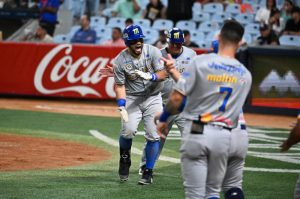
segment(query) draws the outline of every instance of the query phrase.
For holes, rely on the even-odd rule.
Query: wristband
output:
[[[164,109],[159,119],[160,122],[166,122],[168,118],[170,115],[171,114]]]
[[[119,107],[124,106],[125,108],[126,104],[126,99],[120,98],[121,99],[117,99],[117,103]]]
[[[153,73],[155,74],[152,74],[151,82],[152,81],[156,81],[158,79],[157,74]]]

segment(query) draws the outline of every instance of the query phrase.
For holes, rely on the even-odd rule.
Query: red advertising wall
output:
[[[92,45],[52,44],[26,43],[20,43],[0,42],[0,94],[10,94],[34,96],[48,96],[78,98],[90,98],[107,99],[114,98],[115,94],[113,89],[115,80],[111,77],[104,77],[100,75],[99,70],[107,65],[111,65],[111,61],[123,48],[96,46]],[[197,50],[198,55],[206,51]]]

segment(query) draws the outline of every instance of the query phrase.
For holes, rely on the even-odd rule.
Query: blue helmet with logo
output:
[[[184,34],[182,30],[178,28],[172,28],[169,32],[167,36],[168,40],[168,42],[175,43],[183,43],[184,41]]]
[[[132,40],[137,40],[145,37],[140,26],[139,25],[135,25],[133,24],[128,26],[124,29],[123,34],[123,38],[125,42],[126,45],[128,45],[128,42]]]

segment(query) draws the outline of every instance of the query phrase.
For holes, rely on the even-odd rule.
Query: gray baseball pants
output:
[[[192,121],[187,119],[185,126],[180,150],[181,154],[181,166],[184,183],[183,183],[185,190],[185,199],[203,199],[211,197],[218,197],[222,189],[225,193],[229,189],[235,187],[242,188],[243,167],[248,147],[248,136],[246,130],[242,130],[239,128],[231,130],[225,129],[222,127],[215,125],[204,125],[202,134],[191,134]]]

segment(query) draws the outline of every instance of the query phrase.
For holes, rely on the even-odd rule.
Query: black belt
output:
[[[198,120],[194,120],[192,123],[191,134],[203,134],[204,126],[210,124],[208,123],[204,123]],[[220,125],[215,124],[211,124],[211,125],[215,125],[224,129],[229,130],[227,131],[232,131],[232,128]],[[245,124],[241,124],[240,127],[241,130],[246,130],[246,126]]]

